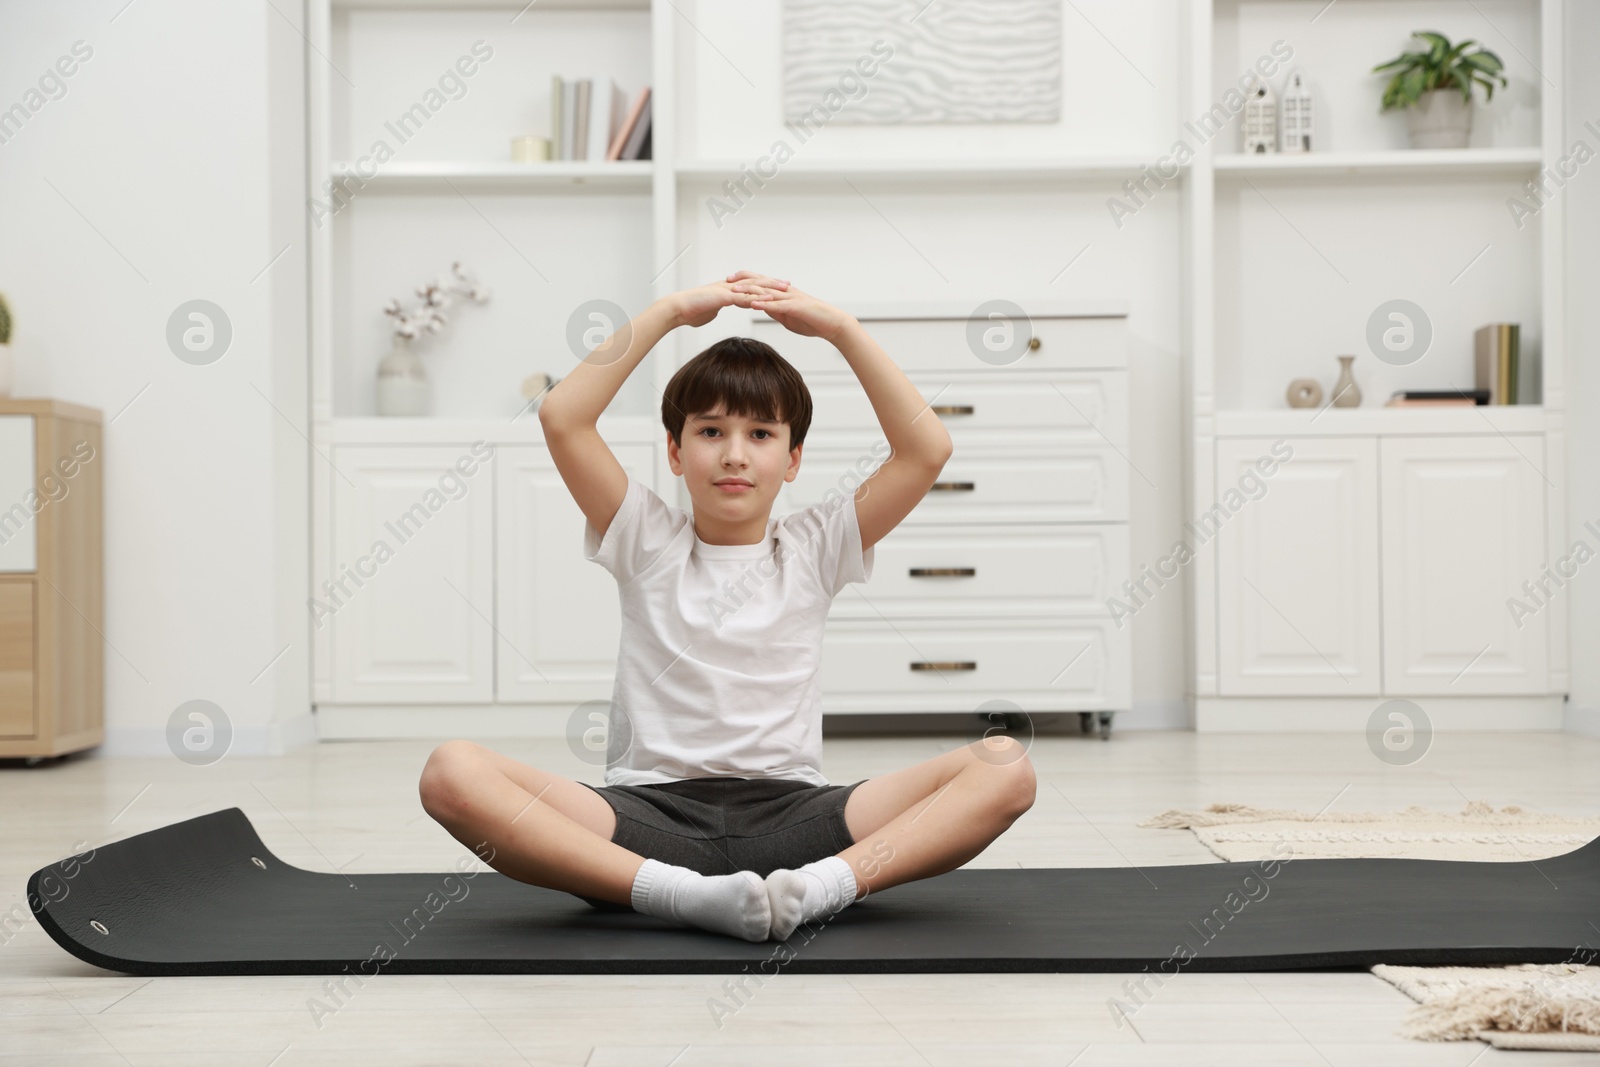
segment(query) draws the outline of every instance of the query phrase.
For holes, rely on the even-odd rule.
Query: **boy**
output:
[[[617,577],[624,615],[610,733],[614,748],[601,789],[527,766],[468,741],[449,741],[432,752],[419,783],[424,809],[468,848],[491,847],[490,866],[522,881],[752,941],[786,940],[799,924],[828,917],[870,892],[955,869],[974,857],[1033,804],[1034,773],[1021,746],[1008,737],[988,737],[915,766],[850,785],[830,785],[820,772],[821,728],[817,666],[828,605],[845,584],[870,578],[873,548],[925,495],[951,453],[952,441],[919,392],[854,318],[774,277],[742,271],[658,301],[596,348],[541,402],[540,419],[554,463],[586,517],[585,555]],[[797,371],[768,346],[742,337],[720,341],[678,370],[662,397],[671,470],[687,481],[693,518],[629,477],[596,431],[597,419],[647,352],[674,327],[704,325],[727,305],[760,310],[795,334],[824,338],[838,349],[862,383],[893,452],[854,493],[774,520],[769,513],[781,485],[796,478],[811,414],[811,397]]]

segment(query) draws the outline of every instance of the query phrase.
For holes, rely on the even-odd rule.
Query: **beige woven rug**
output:
[[[1540,965],[1527,964],[1503,968],[1375,966],[1372,971],[1420,1003],[1401,1027],[1400,1035],[1421,1040],[1450,1041],[1478,1038],[1500,1048],[1563,1051],[1600,1051],[1600,968],[1570,964]]]
[[[1258,808],[1240,804],[1214,804],[1203,811],[1170,810],[1139,824],[1144,827],[1192,829],[1200,842],[1224,861],[1249,861],[1284,857],[1286,846],[1295,858],[1390,857],[1511,862],[1542,859],[1570,852],[1600,836],[1600,817],[1573,817],[1533,813],[1512,805],[1498,810],[1483,802],[1469,802],[1460,814],[1439,813],[1415,806],[1398,813],[1311,812]]]
[[[1215,803],[1204,811],[1170,810],[1139,824],[1146,827],[1191,829],[1202,843],[1224,861],[1283,858],[1286,845],[1294,858],[1390,857],[1509,862],[1542,859],[1572,851],[1600,836],[1600,818],[1545,815],[1510,806],[1497,810],[1484,802],[1469,802],[1460,814],[1437,813],[1415,806],[1398,813],[1307,812]],[[1405,1036],[1422,1040],[1482,1039],[1499,1048],[1600,1052],[1600,968],[1574,962],[1555,965],[1523,965],[1503,968],[1374,966],[1373,972],[1420,1003],[1399,1031]],[[1594,949],[1579,946],[1573,960],[1593,960]]]

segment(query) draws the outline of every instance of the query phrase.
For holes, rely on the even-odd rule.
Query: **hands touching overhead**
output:
[[[684,325],[699,326],[709,323],[723,307],[732,305],[762,311],[790,331],[803,336],[814,336],[832,342],[851,321],[851,317],[837,308],[792,286],[791,282],[750,271],[737,271],[721,281],[679,292],[672,298],[679,316]]]

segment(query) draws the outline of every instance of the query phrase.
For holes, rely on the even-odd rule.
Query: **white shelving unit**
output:
[[[507,292],[504,270],[494,279],[500,316],[536,309],[537,347],[567,342],[548,322],[582,303],[541,250],[581,251],[586,284],[633,308],[683,288],[685,209],[740,175],[746,161],[709,157],[677,159],[678,71],[683,71],[686,17],[680,5],[642,0],[508,2],[464,0],[309,0],[309,39],[317,56],[308,85],[311,172],[350,195],[315,231],[312,265],[313,443],[339,463],[313,465],[314,586],[344,578],[374,534],[481,439],[500,447],[489,489],[483,476],[405,549],[378,587],[350,598],[352,616],[317,631],[314,684],[324,736],[379,736],[438,729],[418,700],[451,710],[465,729],[506,729],[518,701],[543,688],[546,700],[577,699],[599,675],[608,637],[587,623],[557,633],[555,622],[522,608],[530,585],[574,605],[609,601],[606,575],[568,562],[571,544],[543,542],[573,516],[544,453],[538,420],[482,398],[489,371],[438,373],[433,417],[377,419],[370,401],[372,371],[389,344],[380,303],[421,280],[391,273],[421,258],[406,241],[455,253],[442,234],[467,247],[468,265],[508,245],[537,281]],[[1044,155],[1027,158],[794,159],[781,168],[786,189],[855,182],[871,187],[1035,190],[1119,183],[1146,161],[1132,154]],[[516,164],[504,160],[512,134],[546,134],[550,74],[615,77],[628,96],[652,86],[652,160]],[[1097,623],[1080,633],[1083,617],[1118,585],[1126,567],[1126,500],[1116,495],[1121,512],[1101,530],[1115,566],[1100,557],[1046,605],[1060,651],[1093,630],[1096,652],[1077,661],[1071,678],[1013,696],[1108,718],[1129,704],[1129,635]],[[601,426],[624,463],[668,494],[673,484],[652,410],[679,360],[657,357],[629,382]],[[417,130],[396,131],[391,121],[430,86],[413,72],[443,70],[470,44],[494,55]],[[1127,315],[1123,301],[1080,299],[1029,304],[1052,331],[1080,316],[1095,330]],[[970,307],[945,300],[852,305],[859,315],[959,323]],[[452,351],[473,349],[474,308],[462,307],[449,326]],[[916,710],[891,693],[875,691],[854,701],[863,709]],[[548,366],[517,367],[490,350],[511,397],[522,375]],[[420,638],[392,619],[423,604],[431,629]],[[452,544],[497,561],[492,575],[464,562]],[[1034,582],[1017,600],[1037,613],[1044,586]],[[946,623],[948,641],[967,638],[958,607]],[[996,545],[984,551],[986,588],[993,594]],[[945,696],[923,707],[969,708],[968,696]],[[399,571],[443,571],[455,588]],[[381,163],[375,140],[393,145],[399,131],[409,136]],[[1003,683],[984,676],[982,687],[1025,685],[1007,672]],[[1037,539],[1077,529],[1068,524],[1029,534]],[[959,386],[982,388],[982,375],[970,370]],[[1094,369],[1120,383],[1125,369]],[[476,396],[449,390],[470,379]],[[1104,354],[1125,360],[1123,340]],[[616,57],[648,56],[648,68]]]
[[[673,58],[679,17],[671,5],[630,0],[308,0],[307,36],[315,57],[308,72],[308,160],[314,190],[326,181],[347,192],[346,202],[313,231],[311,262],[311,439],[319,455],[351,457],[352,472],[312,465],[313,596],[344,571],[356,546],[338,544],[333,502],[340,492],[378,508],[421,491],[434,458],[447,465],[474,441],[493,443],[507,461],[499,484],[471,491],[511,508],[542,492],[549,472],[517,466],[543,442],[540,428],[516,392],[522,376],[549,365],[518,358],[490,338],[482,341],[503,384],[501,399],[486,411],[483,399],[439,396],[437,418],[374,418],[370,380],[388,341],[378,290],[366,288],[365,274],[383,272],[414,217],[421,235],[431,213],[453,208],[478,224],[481,238],[510,247],[534,278],[523,291],[494,286],[541,344],[561,343],[562,329],[547,322],[559,306],[562,319],[587,294],[569,288],[549,250],[607,241],[615,249],[608,293],[630,293],[638,307],[680,288],[672,269],[677,192],[673,158],[675,101]],[[652,88],[652,160],[509,162],[509,138],[521,134],[548,135],[548,84],[552,75],[614,77],[631,100],[644,85]],[[332,625],[315,630],[313,700],[325,705],[336,697],[336,673],[355,663],[380,681],[369,692],[435,689],[442,705],[481,688],[482,643],[441,650],[437,670],[396,674],[369,649],[335,660]],[[395,145],[396,131],[386,122],[441,81],[389,84],[391,69],[450,72],[455,53],[467,54],[475,39],[496,51],[438,111],[454,120],[447,126],[431,117],[384,163],[358,165],[375,137]],[[372,706],[367,709],[331,709],[321,728],[348,737],[438,730],[421,708]],[[608,439],[647,478],[662,464],[648,419],[626,415],[606,420]],[[545,632],[516,636],[549,671],[551,659],[578,686],[596,667]],[[497,592],[473,576],[479,587],[466,608],[445,591],[439,610],[460,613],[463,628],[496,614]],[[526,730],[512,709],[476,707],[473,695],[456,712],[479,717],[477,727]],[[473,539],[497,536],[480,502],[447,518]],[[373,457],[414,455],[416,466],[385,475]],[[492,637],[506,658],[505,630],[526,620],[502,618]],[[387,295],[405,294],[420,276],[387,280]],[[462,306],[449,328],[470,332],[473,309]],[[661,389],[673,368],[656,359],[653,387]],[[568,597],[593,595],[582,583],[559,591]],[[437,270],[458,252],[440,243]],[[471,684],[451,682],[464,669],[476,675]],[[366,621],[345,631],[361,636],[373,626]],[[535,21],[548,33],[522,33]],[[636,409],[649,382],[634,390]]]
[[[1381,517],[1386,475],[1426,478],[1439,457],[1427,440],[1459,440],[1484,491],[1520,501],[1527,487],[1497,482],[1509,471],[1537,470],[1549,558],[1558,556],[1566,511],[1562,199],[1551,198],[1518,230],[1503,203],[1560,156],[1562,0],[1502,0],[1473,7],[1523,44],[1501,52],[1517,81],[1479,113],[1470,148],[1454,152],[1404,149],[1403,117],[1377,115],[1377,79],[1349,57],[1388,58],[1421,26],[1486,39],[1470,12],[1441,0],[1326,4],[1326,0],[1184,0],[1176,120],[1200,117],[1278,36],[1293,40],[1299,65],[1317,94],[1317,151],[1306,155],[1244,156],[1236,120],[1198,146],[1173,179],[1180,189],[1188,515],[1199,513],[1219,492],[1219,442],[1307,440],[1332,479],[1348,477]],[[635,310],[684,286],[693,211],[750,163],[728,149],[744,142],[686,128],[681,139],[678,77],[698,45],[680,4],[628,0],[309,0],[310,78],[308,88],[311,174],[358,191],[312,235],[312,442],[323,456],[338,448],[432,448],[442,461],[476,438],[534,450],[541,434],[515,394],[522,376],[549,367],[531,353],[567,347],[566,317],[588,297],[607,297]],[[891,191],[1070,193],[1077,208],[1120,190],[1165,152],[1165,143],[1140,147],[1066,114],[1058,130],[1019,140],[1035,154],[950,156],[942,141],[925,156],[838,159],[806,154],[783,163],[782,187],[803,193],[848,183]],[[496,276],[498,334],[479,333],[471,307],[450,324],[452,344],[484,366],[442,366],[434,419],[376,420],[371,407],[372,370],[389,345],[380,303],[416,283],[415,262],[489,259],[492,251],[513,267]],[[513,164],[506,161],[512,134],[545,132],[550,73],[615,77],[629,95],[653,87],[652,161]],[[1194,646],[1190,676],[1200,727],[1326,728],[1351,722],[1360,701],[1310,694],[1267,706],[1231,695],[1221,679],[1218,553],[1208,545],[1191,568]],[[1397,411],[1377,407],[1392,388],[1425,388],[1471,371],[1463,336],[1495,318],[1523,322],[1524,348],[1543,357],[1542,405],[1488,411]],[[1307,414],[1283,408],[1283,388],[1296,376],[1333,381],[1337,352],[1363,353],[1353,322],[1388,297],[1417,299],[1435,313],[1435,353],[1405,369],[1357,358],[1364,408]],[[1456,698],[1466,723],[1547,725],[1566,685],[1566,623],[1558,606],[1542,614],[1541,667],[1521,691]],[[442,71],[477,38],[492,44],[496,55],[404,150],[375,168],[362,162],[385,123],[431,87],[415,71]],[[652,410],[678,359],[665,358],[626,384],[609,439],[671,486]],[[320,588],[335,560],[330,509],[338,473],[313,464],[314,576]],[[549,471],[526,463],[500,486],[526,509],[548,491]],[[840,130],[832,143],[869,157],[891,151],[857,130]],[[1103,155],[1071,155],[1072,133],[1089,129],[1118,149]],[[1405,546],[1402,530],[1368,530],[1372,560]],[[330,699],[327,631],[318,632],[316,700]],[[707,72],[701,93],[738,91],[737,78],[723,68]],[[1403,612],[1402,590],[1373,587],[1373,601]],[[394,487],[422,475],[373,467]],[[584,271],[562,271],[562,255],[581,248]],[[452,518],[493,541],[486,518]],[[768,113],[734,109],[736,121],[769,121]],[[1382,677],[1428,677],[1428,664]]]
[[[1271,78],[1276,85],[1297,65],[1327,80],[1317,102],[1317,152],[1245,156],[1234,125],[1197,149],[1184,174],[1189,515],[1202,515],[1277,440],[1296,446],[1302,461],[1198,550],[1193,573],[1192,685],[1198,729],[1358,729],[1382,698],[1418,698],[1440,724],[1493,729],[1558,727],[1568,667],[1563,602],[1546,607],[1530,629],[1483,627],[1485,588],[1511,598],[1544,560],[1558,558],[1565,529],[1565,429],[1562,202],[1554,196],[1520,230],[1502,203],[1561,156],[1562,0],[1511,2],[1477,14],[1430,2],[1346,5],[1344,24],[1325,21],[1326,1],[1195,0],[1184,5],[1183,115],[1203,115],[1237,73],[1278,39],[1292,41],[1298,54]],[[1380,63],[1412,29],[1434,28],[1454,38],[1492,36],[1483,19],[1538,48],[1496,48],[1516,81],[1486,108],[1478,95],[1472,147],[1453,151],[1404,149],[1401,116],[1378,116],[1376,76],[1339,72],[1316,49],[1373,50]],[[1523,350],[1542,360],[1542,403],[1490,409],[1384,409],[1392,389],[1472,387],[1471,333],[1497,319],[1523,322]],[[1393,297],[1432,307],[1433,346],[1422,360],[1404,368],[1379,363],[1361,340],[1368,314]],[[1362,408],[1300,411],[1287,409],[1282,393],[1292,377],[1317,377],[1331,398],[1337,353],[1355,353]],[[1430,649],[1417,632],[1424,624],[1445,635]],[[1441,559],[1462,571],[1450,589]],[[1281,546],[1302,536],[1296,555]],[[1454,640],[1474,645],[1457,657]]]

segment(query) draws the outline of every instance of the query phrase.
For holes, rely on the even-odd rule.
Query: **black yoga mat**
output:
[[[285,864],[267,849],[241,810],[230,808],[138,835],[44,868],[29,878],[28,895],[40,923],[67,952],[100,967],[140,975],[460,973],[749,973],[1215,971],[1365,968],[1374,964],[1493,965],[1566,962],[1600,937],[1600,839],[1560,857],[1524,862],[1463,862],[1397,859],[1306,859],[1150,867],[961,870],[871,895],[825,923],[800,928],[786,944],[747,942],[666,924],[641,914],[600,912],[570,895],[525,885],[490,871],[346,875],[310,872]]]

